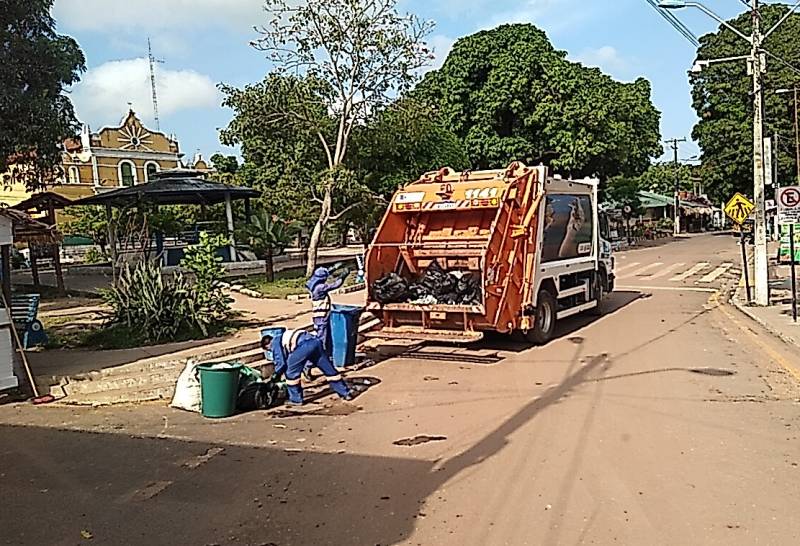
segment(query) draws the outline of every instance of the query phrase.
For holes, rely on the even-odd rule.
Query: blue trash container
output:
[[[338,368],[354,364],[357,342],[359,322],[363,307],[355,306],[334,304],[331,311],[330,320],[330,326],[332,346],[332,358],[334,366]]]
[[[272,337],[273,339],[286,331],[286,327],[269,327],[261,329],[261,336],[262,340],[266,335]],[[271,352],[264,352],[264,356],[267,362],[272,363],[273,361]]]

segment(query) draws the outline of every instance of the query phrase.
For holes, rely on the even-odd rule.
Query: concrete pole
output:
[[[233,262],[237,261],[236,256],[234,234],[234,229],[231,198],[230,193],[225,193],[225,206],[228,236],[230,244],[230,249],[231,261]]]
[[[797,182],[800,186],[800,114],[797,112],[800,107],[798,100],[798,87],[794,86],[794,114],[795,128],[796,150],[796,160]]]
[[[754,185],[755,217],[754,234],[755,238],[754,253],[754,279],[755,291],[754,304],[761,306],[769,306],[768,261],[766,234],[765,188],[764,179],[763,126],[764,108],[762,78],[763,67],[761,61],[761,40],[760,15],[758,11],[759,0],[751,0],[752,7],[753,25],[751,60],[753,79],[754,103],[754,127],[753,134],[754,156]]]

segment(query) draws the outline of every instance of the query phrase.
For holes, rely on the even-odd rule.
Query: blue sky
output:
[[[71,92],[80,119],[95,129],[119,123],[129,104],[152,126],[152,106],[147,61],[147,37],[151,37],[155,56],[165,61],[157,66],[161,130],[175,134],[188,158],[199,150],[206,158],[216,152],[233,153],[219,144],[218,129],[228,123],[232,112],[221,107],[216,84],[222,82],[239,86],[262,79],[270,68],[263,55],[248,44],[256,35],[253,26],[267,21],[259,0],[56,0],[53,11],[60,32],[74,36],[86,54],[88,71]],[[545,30],[556,48],[568,51],[569,57],[600,68],[619,80],[629,81],[643,75],[653,83],[653,101],[662,114],[662,137],[689,137],[696,118],[690,104],[687,74],[696,54],[692,45],[663,20],[645,0],[447,0],[443,1],[401,0],[400,8],[438,23],[429,40],[436,49],[440,63],[455,39],[506,22],[530,22]],[[716,30],[716,23],[698,11],[686,9],[675,13],[698,35]],[[739,0],[705,0],[705,4],[727,19],[745,9]],[[691,141],[682,147],[681,158],[688,158],[700,152]]]

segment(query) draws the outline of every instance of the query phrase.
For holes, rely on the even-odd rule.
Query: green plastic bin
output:
[[[228,364],[224,367],[214,367],[220,364],[208,364],[196,366],[200,373],[201,395],[201,412],[204,417],[213,418],[231,417],[236,411],[236,403],[242,366],[241,364]]]

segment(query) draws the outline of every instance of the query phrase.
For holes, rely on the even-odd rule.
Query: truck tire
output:
[[[600,270],[595,277],[595,285],[593,290],[597,304],[594,308],[590,309],[588,313],[593,316],[602,316],[603,314],[604,306],[603,301],[607,292],[608,283],[606,274],[604,270]]]
[[[545,290],[541,290],[538,295],[536,309],[534,317],[534,328],[528,331],[526,335],[527,340],[535,344],[546,344],[553,336],[557,318],[557,301],[551,292]]]

